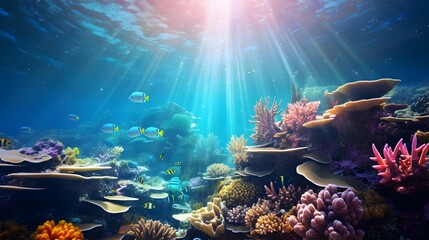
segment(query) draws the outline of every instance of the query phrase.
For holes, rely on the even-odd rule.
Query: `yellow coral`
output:
[[[251,231],[251,235],[257,234],[262,235],[266,235],[264,234],[271,233],[280,232],[282,223],[280,218],[275,215],[274,213],[269,213],[271,214],[261,216],[258,218],[256,223],[255,230]]]
[[[249,182],[239,179],[231,181],[228,185],[223,186],[219,193],[219,197],[226,202],[227,207],[231,207],[239,205],[249,205],[253,202],[255,202],[258,192],[256,185],[251,182]]]
[[[46,221],[43,225],[39,225],[35,233],[32,234],[31,239],[34,240],[52,240],[50,239],[57,240],[84,240],[82,232],[79,228],[74,226],[72,223],[68,223],[64,220],[60,220],[56,226],[55,223],[52,219],[51,221]]]
[[[227,146],[227,149],[229,153],[233,156],[233,161],[237,169],[240,168],[239,165],[241,163],[246,162],[248,161],[248,157],[245,148],[247,141],[244,137],[244,135],[239,136],[241,137],[231,136],[231,137],[230,141]]]

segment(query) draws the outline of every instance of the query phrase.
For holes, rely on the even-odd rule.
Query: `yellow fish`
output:
[[[170,175],[175,173],[176,171],[173,169],[168,169],[167,171],[166,169],[166,174]]]
[[[144,203],[143,207],[146,209],[150,209],[148,210],[155,208],[155,204],[154,206],[151,202],[147,202],[145,203]]]
[[[163,154],[160,154],[159,158],[162,160],[164,160],[164,157],[165,153],[161,153]]]
[[[0,138],[0,148],[9,148],[11,146],[12,142],[12,140],[4,138]]]
[[[182,164],[182,162],[178,162],[180,161],[176,162],[173,164],[176,166],[181,166]]]

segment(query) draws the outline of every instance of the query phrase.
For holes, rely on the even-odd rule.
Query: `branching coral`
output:
[[[257,203],[252,205],[252,207],[246,212],[245,221],[247,227],[251,229],[254,229],[258,218],[261,216],[268,214],[270,211],[270,205],[271,205],[270,201],[266,200],[263,200],[259,199]]]
[[[270,100],[267,96],[264,100],[261,98],[258,103],[254,106],[254,110],[256,114],[255,116],[251,116],[256,120],[252,121],[256,124],[255,131],[250,137],[254,140],[255,144],[262,144],[269,143],[273,142],[273,138],[275,134],[281,132],[281,130],[275,122],[275,116],[281,112],[278,110],[281,104],[281,100],[278,104],[275,98],[270,108]]]
[[[251,182],[244,181],[239,179],[231,181],[228,185],[223,186],[219,193],[219,197],[226,202],[227,207],[231,207],[239,205],[249,205],[257,199],[258,191],[256,185]]]
[[[68,223],[63,220],[59,221],[56,226],[55,223],[52,219],[51,221],[46,221],[43,225],[39,225],[35,233],[32,234],[31,239],[34,240],[49,240],[53,239],[70,240],[83,240],[84,238],[82,232],[79,228],[74,226],[72,223]]]
[[[290,208],[297,203],[302,193],[302,191],[300,187],[296,188],[295,187],[294,185],[290,184],[286,187],[279,188],[278,194],[276,193],[273,182],[270,182],[270,188],[268,188],[265,184],[264,187],[268,198],[269,198],[273,201],[279,201],[281,205],[280,207],[285,208],[283,209],[288,209]]]
[[[281,129],[284,131],[295,132],[299,131],[303,126],[304,123],[311,121],[316,119],[316,113],[320,104],[320,101],[314,101],[310,102],[305,99],[299,101],[294,103],[289,103],[287,107],[287,111],[283,114],[282,119]]]
[[[145,220],[142,217],[138,222],[138,223],[133,225],[127,233],[127,235],[133,236],[135,240],[164,240],[175,239],[176,230],[168,224],[163,224],[159,221]]]
[[[225,177],[230,173],[230,169],[227,165],[219,163],[215,163],[208,166],[205,173],[205,176],[213,178],[221,177]]]
[[[375,144],[372,144],[372,149],[375,156],[370,158],[371,160],[376,161],[378,164],[372,167],[378,171],[378,175],[382,177],[379,183],[386,183],[393,182],[396,191],[402,193],[410,193],[420,187],[429,180],[428,171],[429,158],[427,155],[429,151],[429,143],[423,144],[417,148],[417,139],[416,134],[413,135],[411,146],[411,153],[410,155],[405,143],[403,143],[403,139],[400,139],[393,150],[386,144],[383,149],[383,158],[376,148]]]
[[[245,219],[246,213],[250,208],[245,205],[243,206],[240,205],[228,210],[227,214],[226,219],[228,222],[233,224],[238,225],[244,226],[245,224]]]
[[[10,221],[0,221],[0,239],[7,240],[24,240],[28,239],[28,232],[26,226],[20,225],[14,222]]]
[[[244,135],[239,136],[241,137],[231,136],[231,137],[230,141],[227,146],[227,149],[229,153],[233,156],[233,163],[235,164],[236,168],[237,169],[241,169],[240,164],[248,161],[248,157],[245,148],[247,141],[244,137]]]
[[[330,184],[324,189],[320,191],[318,195],[311,190],[304,193],[301,197],[301,202],[297,206],[298,211],[296,217],[295,215],[288,217],[288,220],[293,227],[294,232],[304,239],[323,239],[327,238],[331,240],[342,239],[363,239],[364,233],[362,230],[354,229],[363,215],[363,209],[361,205],[361,201],[357,198],[352,190],[348,189],[343,192],[338,192],[335,185]]]
[[[215,135],[214,134],[210,134],[205,138],[201,138],[196,142],[195,147],[195,155],[196,159],[203,161],[207,161],[208,160],[214,155],[220,153],[219,145],[219,141]]]

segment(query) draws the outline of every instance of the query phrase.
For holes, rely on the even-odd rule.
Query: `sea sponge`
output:
[[[224,234],[225,230],[224,223],[224,218],[221,211],[220,206],[221,198],[214,198],[212,202],[208,202],[206,207],[201,208],[198,210],[194,210],[189,218],[189,223],[197,229],[207,234],[211,237],[218,237]]]
[[[228,142],[227,148],[228,152],[233,156],[233,163],[235,164],[236,168],[237,169],[241,169],[240,164],[248,161],[248,157],[246,151],[245,144],[246,146],[247,141],[244,137],[244,134],[239,137],[237,137],[233,135],[233,137],[232,135],[229,144]]]
[[[27,227],[22,225],[17,224],[16,222],[9,221],[5,220],[7,221],[0,221],[0,239],[9,240],[24,240],[28,239],[28,234]]]
[[[39,225],[35,233],[32,234],[31,239],[34,240],[49,240],[53,239],[64,240],[83,240],[84,238],[82,231],[77,227],[75,227],[72,223],[68,223],[64,220],[59,221],[56,226],[54,220],[47,220],[43,225]]]
[[[213,164],[212,164],[207,167],[205,175],[208,177],[214,178],[221,177],[225,177],[230,173],[230,169],[229,166],[226,165],[221,163],[215,163]]]
[[[242,205],[246,205],[250,206],[250,204],[256,200],[259,191],[254,183],[246,181],[239,179],[231,181],[228,185],[223,186],[218,194],[220,198],[225,201],[228,208],[231,208],[235,206]]]
[[[138,222],[138,223],[133,225],[127,233],[127,235],[133,236],[135,240],[162,240],[175,239],[176,230],[168,224],[163,224],[159,221],[145,220],[142,217]]]
[[[65,160],[66,164],[71,165],[75,164],[77,160],[77,156],[80,154],[80,150],[76,147],[72,149],[73,148],[67,147],[63,152],[64,155],[65,153]]]

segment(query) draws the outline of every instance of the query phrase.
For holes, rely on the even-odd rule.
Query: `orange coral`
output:
[[[59,221],[56,226],[55,223],[52,219],[51,221],[46,221],[43,225],[39,225],[35,233],[32,234],[31,239],[34,240],[84,240],[82,232],[79,228],[74,226],[72,223],[68,223],[63,220]]]

